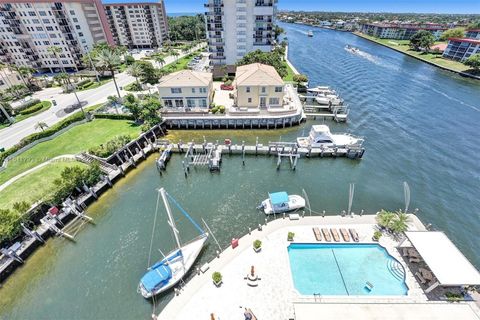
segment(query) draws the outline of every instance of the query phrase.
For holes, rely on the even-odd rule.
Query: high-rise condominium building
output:
[[[167,39],[168,33],[167,17],[163,0],[157,1],[148,1],[110,0],[103,0],[111,31],[116,44],[126,46],[130,48],[152,48],[159,47]]]
[[[167,36],[167,26],[165,8],[162,0],[105,0],[102,4],[102,0],[0,0],[0,61],[15,64],[19,66],[29,66],[40,71],[60,71],[62,67],[68,70],[73,70],[84,67],[81,57],[97,43],[105,42],[112,45],[123,45],[133,48],[141,48],[158,47]],[[59,47],[63,50],[59,55],[60,61],[47,49],[53,46]]]
[[[0,58],[1,62],[13,63],[19,66],[29,66],[38,70],[49,71],[60,70],[62,66],[67,69],[72,70],[82,66],[81,57],[96,43],[100,42],[115,43],[108,27],[108,22],[100,0],[39,0],[27,2],[23,0],[0,0]],[[54,46],[63,49],[59,56],[59,62],[47,49]]]
[[[211,60],[213,65],[233,65],[247,53],[259,49],[263,51],[271,51],[274,41],[273,22],[276,11],[276,4],[277,0],[209,0],[205,5],[207,9],[206,16],[206,21],[207,35]]]

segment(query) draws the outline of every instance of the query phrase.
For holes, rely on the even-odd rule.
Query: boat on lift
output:
[[[141,279],[137,290],[144,298],[150,298],[169,289],[179,282],[187,273],[191,268],[202,250],[208,238],[208,233],[203,230],[173,198],[166,192],[164,188],[159,189],[159,198],[161,195],[167,214],[167,222],[173,232],[176,244],[176,248],[165,256],[165,254],[163,259],[152,265]],[[179,233],[172,215],[168,199],[170,199],[196,228],[200,232],[199,236],[185,243],[181,244],[179,237]]]
[[[323,105],[329,105],[338,106],[343,104],[344,100],[339,97],[336,95],[328,95],[320,94],[315,96],[315,100],[318,104]]]
[[[304,148],[313,147],[311,148],[326,147],[351,147],[356,146],[360,147],[363,143],[364,139],[352,135],[347,133],[336,134],[332,134],[328,126],[326,125],[313,125],[308,137],[297,137],[297,143],[299,147]]]
[[[318,86],[311,88],[307,88],[307,92],[315,95],[322,94],[336,94],[336,91],[328,86]]]
[[[299,209],[304,208],[306,203],[304,198],[298,195],[288,195],[287,192],[282,191],[282,192],[269,193],[269,198],[263,201],[258,208],[259,209],[263,210],[265,214],[275,214],[287,212],[292,211]]]

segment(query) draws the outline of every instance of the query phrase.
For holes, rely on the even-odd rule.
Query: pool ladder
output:
[[[393,259],[390,259],[387,263],[387,267],[391,274],[397,279],[401,281],[403,281],[405,277],[405,271],[402,265],[397,261]]]

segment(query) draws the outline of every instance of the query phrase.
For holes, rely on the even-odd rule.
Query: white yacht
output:
[[[298,195],[289,195],[285,192],[276,192],[274,193],[269,193],[269,198],[263,201],[258,208],[263,210],[265,214],[275,214],[287,212],[297,210],[305,207],[305,199]]]
[[[308,147],[342,147],[357,146],[361,146],[364,140],[362,138],[356,137],[347,133],[337,134],[332,134],[328,126],[324,125],[313,125],[308,137],[297,137],[297,143],[299,147],[307,148]]]
[[[339,97],[336,95],[330,95],[320,94],[316,96],[315,95],[315,100],[318,104],[323,105],[330,105],[330,104],[335,106],[342,105],[344,101]]]
[[[313,37],[313,32],[314,31],[310,30],[307,32],[307,36],[309,37]]]
[[[316,86],[318,87],[309,88],[308,87],[307,92],[317,95],[318,94],[336,94],[336,91],[328,86]]]

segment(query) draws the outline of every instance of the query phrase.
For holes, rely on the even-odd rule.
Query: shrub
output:
[[[124,88],[125,91],[142,91],[143,89],[140,83],[134,82],[133,83],[126,85]]]
[[[88,151],[89,153],[100,157],[105,158],[111,155],[120,149],[129,142],[131,141],[131,137],[127,135],[121,135],[123,136],[118,136],[111,140],[107,142],[96,147],[90,148]]]
[[[379,231],[375,231],[373,237],[374,240],[377,241],[382,237],[382,233]]]
[[[126,55],[124,59],[125,60],[125,64],[127,65],[131,65],[131,64],[135,63],[135,61],[134,57],[130,55]]]
[[[296,234],[292,232],[288,232],[288,236],[287,237],[288,241],[293,241],[295,235]]]
[[[220,109],[216,106],[213,107],[209,110],[213,113],[211,114],[216,114],[219,110]]]
[[[254,241],[253,244],[254,249],[258,249],[261,248],[262,243],[261,241],[257,239],[257,240]]]
[[[33,99],[28,101],[27,101],[23,103],[19,106],[16,108],[15,108],[17,112],[19,112],[29,108],[41,102],[39,99]]]
[[[79,87],[83,87],[83,86],[92,82],[92,80],[88,79],[80,81],[77,83],[76,82],[76,86]]]
[[[95,118],[99,119],[103,119],[122,120],[135,120],[134,116],[131,114],[119,114],[101,113],[94,113]]]
[[[36,112],[40,110],[45,107],[49,107],[48,108],[51,106],[51,102],[49,101],[45,101],[38,103],[35,105],[23,110],[19,112],[19,114],[24,115],[31,114]]]
[[[225,106],[221,105],[219,106],[217,106],[219,112],[223,114],[224,114],[226,109]]]
[[[223,278],[221,273],[219,272],[215,272],[212,274],[212,278],[213,282],[218,283],[220,283],[221,282]]]
[[[306,75],[302,74],[297,74],[293,75],[293,81],[297,83],[308,82],[308,77]]]

